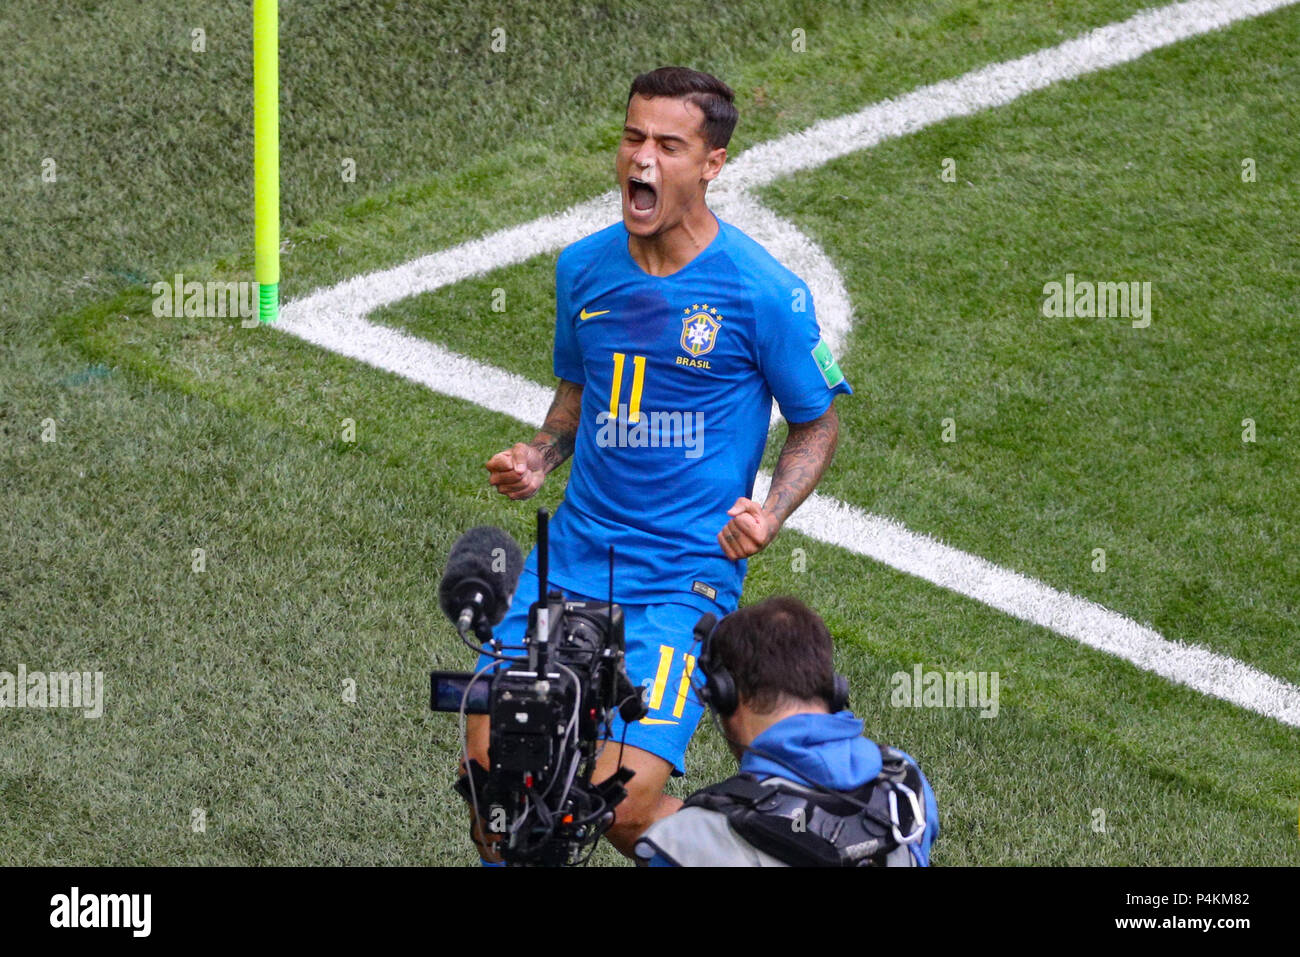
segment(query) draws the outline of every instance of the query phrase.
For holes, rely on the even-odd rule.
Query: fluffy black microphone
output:
[[[625,672],[620,670],[616,680],[617,692],[620,701],[619,708],[620,715],[624,722],[629,723],[643,719],[650,711],[642,696],[641,690],[631,683]]]
[[[480,526],[465,532],[452,547],[439,588],[439,600],[442,611],[463,632],[472,626],[482,640],[490,638],[490,629],[504,619],[523,567],[523,554],[514,539],[502,529],[492,526]]]

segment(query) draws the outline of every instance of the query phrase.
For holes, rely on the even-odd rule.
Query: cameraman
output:
[[[911,757],[863,737],[863,724],[846,708],[847,682],[833,671],[831,637],[822,618],[795,597],[774,597],[727,615],[705,641],[699,664],[708,679],[700,694],[714,711],[742,773],[691,796],[682,810],[653,824],[636,844],[638,862],[655,866],[928,866],[930,848],[940,829],[933,791]]]

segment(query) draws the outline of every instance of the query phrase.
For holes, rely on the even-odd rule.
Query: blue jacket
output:
[[[783,719],[767,729],[752,742],[752,750],[744,752],[739,769],[763,779],[775,776],[807,785],[816,785],[849,792],[873,780],[881,771],[882,763],[879,745],[863,736],[863,723],[847,709],[836,714],[799,714]],[[922,839],[909,848],[918,866],[928,866],[931,846],[939,834],[939,816],[933,789],[922,773],[927,824]],[[651,866],[670,866],[670,862],[658,854],[650,860]],[[760,752],[778,759],[787,766],[754,752]]]

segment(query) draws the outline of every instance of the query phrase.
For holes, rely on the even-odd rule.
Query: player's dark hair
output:
[[[632,83],[628,101],[635,95],[651,98],[656,97],[684,98],[699,108],[704,113],[703,135],[710,149],[726,147],[738,120],[738,112],[733,103],[735,94],[725,83],[710,74],[683,67],[667,66],[637,76]]]
[[[770,713],[787,704],[822,699],[830,704],[835,692],[831,636],[822,618],[800,600],[791,596],[775,596],[730,613],[718,624],[711,640],[711,655],[732,675],[739,698],[752,710],[759,713]]]

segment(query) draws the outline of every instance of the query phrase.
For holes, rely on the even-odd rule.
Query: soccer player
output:
[[[601,755],[593,781],[604,780],[622,763],[635,772],[607,838],[630,858],[637,838],[652,822],[677,810],[682,801],[662,793],[670,774],[683,774],[684,754],[703,710],[691,692],[693,627],[703,611],[724,615],[737,606],[748,558],[771,543],[784,522],[814,488],[832,458],[839,428],[832,398],[851,390],[820,335],[807,286],[753,240],[709,211],[706,188],[721,173],[738,116],[730,88],[710,74],[664,66],[633,81],[614,167],[622,196],[622,220],[566,248],[557,260],[554,371],[560,380],[547,418],[533,440],[500,452],[486,463],[490,484],[515,501],[535,495],[548,473],[573,456],[565,498],[550,524],[549,583],[574,600],[605,598],[608,546],[616,548],[615,599],[624,608],[628,675],[644,691],[649,715],[625,727],[616,719],[613,742]],[[762,504],[750,498],[766,440],[773,397],[790,426],[768,495]],[[469,756],[486,768],[489,734],[487,716],[469,716]],[[509,644],[521,643],[529,600],[517,600],[495,634]],[[528,558],[516,595],[536,595],[536,550]],[[477,829],[473,834],[486,863],[497,855]]]

